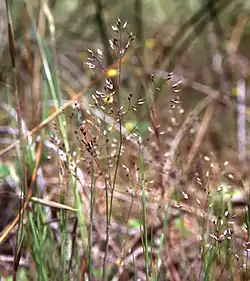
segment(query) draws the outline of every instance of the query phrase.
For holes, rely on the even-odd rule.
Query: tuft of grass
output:
[[[164,81],[170,84],[170,92],[174,95],[167,104],[170,118],[166,121],[167,132],[162,131],[157,99],[160,91],[157,75],[148,74],[140,61],[140,82],[137,88],[140,93],[132,94],[124,85],[124,73],[128,51],[133,59],[140,57],[140,48],[133,54],[134,35],[128,31],[128,24],[119,19],[111,27],[111,39],[105,26],[101,2],[96,0],[96,17],[104,47],[88,51],[87,67],[98,77],[81,93],[75,96],[73,90],[66,92],[74,98],[65,102],[58,71],[53,17],[49,7],[43,7],[48,21],[49,37],[45,38],[36,27],[34,12],[27,0],[26,5],[38,49],[41,66],[33,75],[39,77],[42,86],[39,98],[42,105],[39,113],[32,109],[35,118],[39,120],[35,128],[28,132],[24,113],[20,112],[21,104],[17,83],[13,83],[14,97],[9,99],[14,109],[14,117],[9,113],[17,130],[16,138],[20,144],[16,149],[20,191],[17,196],[20,200],[18,214],[9,226],[5,226],[0,238],[1,243],[14,231],[16,236],[11,275],[13,280],[103,280],[215,280],[219,277],[223,280],[239,280],[239,275],[247,274],[243,267],[248,268],[248,241],[241,237],[241,249],[235,248],[242,228],[234,221],[234,211],[229,198],[224,195],[218,184],[222,183],[223,170],[216,161],[199,151],[211,117],[205,119],[205,125],[198,119],[214,100],[210,96],[199,102],[195,108],[186,114],[181,104],[180,80],[172,84],[173,74],[164,73]],[[248,240],[249,236],[249,203],[244,214]],[[14,48],[10,49],[14,79],[16,73]],[[4,179],[8,178],[10,171],[3,166],[0,171]],[[14,44],[13,32],[9,29],[10,43]],[[137,33],[142,30],[141,13]],[[192,164],[197,162],[199,166],[191,172]],[[140,1],[136,1],[136,7],[141,12]],[[172,133],[171,142],[166,141],[168,134]],[[53,107],[54,112],[50,115],[48,106]],[[217,4],[222,10],[226,4]],[[193,250],[196,257],[188,256]],[[132,70],[130,80],[135,76]],[[141,36],[139,44],[143,44]],[[238,235],[233,232],[234,227]],[[10,17],[8,21],[11,28]],[[18,229],[13,228],[18,224]]]

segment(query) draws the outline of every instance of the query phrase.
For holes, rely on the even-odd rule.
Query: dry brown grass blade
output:
[[[48,206],[53,208],[62,209],[75,212],[76,211],[78,210],[69,206],[58,202],[47,200],[42,199],[35,197],[31,197],[30,201],[34,203],[37,203],[43,205]]]
[[[28,204],[29,203],[33,193],[34,186],[36,181],[37,173],[43,149],[43,144],[41,141],[39,144],[36,161],[34,170],[32,175],[31,182],[27,198],[22,208],[19,213],[10,225],[1,233],[0,238],[0,244],[3,242],[11,231],[17,224],[27,208]]]

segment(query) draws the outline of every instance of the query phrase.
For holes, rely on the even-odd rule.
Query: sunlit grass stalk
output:
[[[158,250],[156,262],[155,266],[155,270],[153,274],[152,281],[157,281],[158,279],[158,269],[161,257],[162,250],[163,250],[164,241],[166,234],[167,222],[169,207],[169,206],[168,202],[165,206],[165,211],[163,223],[163,230],[160,238],[160,242]]]
[[[142,202],[142,225],[143,233],[142,238],[144,246],[144,255],[146,274],[146,280],[149,280],[149,265],[148,246],[147,228],[147,224],[146,219],[147,219],[146,208],[146,203],[145,184],[144,163],[142,149],[140,143],[140,138],[139,141],[139,148],[140,168],[141,176],[142,194],[142,198],[141,196]]]
[[[212,245],[210,249],[209,248],[209,252],[204,256],[208,256],[207,257],[205,261],[204,274],[204,281],[205,281],[214,280],[210,278],[213,276],[211,276],[213,272],[211,269],[212,264],[214,263],[215,254],[216,248],[215,250],[215,245]]]
[[[83,245],[86,249],[87,245],[87,238],[88,238],[87,234],[86,219],[84,213],[85,213],[84,210],[81,198],[79,193],[77,189],[75,187],[74,190],[74,195],[75,207],[77,210],[77,215],[78,217],[80,230],[82,242],[83,242]]]
[[[29,213],[29,219],[31,230],[33,243],[34,243],[32,248],[33,254],[33,256],[35,260],[37,272],[38,280],[46,281],[47,280],[49,281],[48,274],[47,276],[47,271],[46,267],[44,263],[44,252],[42,240],[41,229],[35,224],[34,215],[31,213]]]
[[[151,274],[153,270],[153,253],[152,246],[154,242],[154,237],[153,228],[151,225],[150,230],[150,237],[151,237],[150,242],[151,248],[150,255],[150,259],[149,270]]]

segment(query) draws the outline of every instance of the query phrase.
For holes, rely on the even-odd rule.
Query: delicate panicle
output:
[[[97,53],[102,60],[103,57],[103,53],[98,47],[97,52]]]
[[[111,26],[113,31],[118,32],[119,30],[117,26],[115,25],[113,25]]]

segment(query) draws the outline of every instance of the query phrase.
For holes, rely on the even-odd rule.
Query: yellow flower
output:
[[[147,48],[152,49],[155,45],[155,40],[153,39],[148,39],[147,41],[146,39],[145,45]]]
[[[236,87],[232,89],[232,95],[234,96],[238,96],[238,91]]]
[[[124,261],[118,258],[116,261],[116,264],[121,267],[125,266],[124,265]]]
[[[107,95],[107,96],[103,98],[103,100],[105,104],[109,104],[113,103],[113,101],[114,99],[112,94],[111,94]]]
[[[125,127],[128,132],[130,132],[134,129],[135,125],[133,122],[126,122]]]
[[[108,70],[107,73],[109,76],[109,77],[113,77],[117,76],[118,72],[118,71],[119,70],[115,69],[112,68]]]

